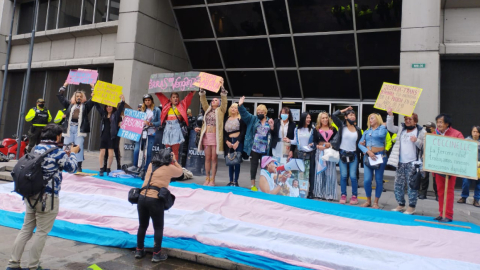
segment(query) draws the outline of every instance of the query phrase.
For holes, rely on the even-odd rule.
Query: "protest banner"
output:
[[[97,70],[90,70],[81,69],[77,70],[70,70],[68,77],[66,82],[70,84],[79,85],[80,83],[85,84],[93,84],[97,81],[98,75],[98,74]]]
[[[222,84],[224,78],[203,72],[185,72],[183,73],[165,73],[155,74],[151,75],[149,83],[149,93],[166,92],[175,92],[194,91],[198,91],[199,87],[210,91],[217,92]]]
[[[391,108],[394,113],[400,114],[406,116],[411,116],[414,110],[423,89],[414,87],[393,84],[384,82],[381,89],[374,106],[374,108],[382,110],[386,110]]]
[[[92,98],[92,101],[110,106],[114,107],[118,107],[117,106],[120,101],[120,97],[122,94],[122,86],[120,86],[101,81],[97,81],[97,82],[94,89],[94,94]]]
[[[124,113],[124,117],[122,123],[118,132],[117,136],[125,138],[134,141],[138,142],[140,140],[143,129],[145,119],[146,119],[147,115],[146,113],[137,111],[130,109],[125,109]]]

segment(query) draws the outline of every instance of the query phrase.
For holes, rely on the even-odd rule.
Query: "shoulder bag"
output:
[[[237,151],[230,151],[233,148],[230,148],[229,153],[226,155],[225,160],[226,166],[233,166],[242,163],[243,159],[242,158],[242,153]]]
[[[186,138],[188,134],[188,129],[186,124],[185,121],[180,121],[176,113],[174,112],[175,117],[176,117],[178,122],[180,126],[181,131],[184,138]]]
[[[150,187],[150,182],[153,175],[154,170],[153,169],[146,187],[146,188],[131,188],[128,194],[128,201],[132,204],[137,204],[140,196],[141,191],[145,189],[146,190],[148,190]]]

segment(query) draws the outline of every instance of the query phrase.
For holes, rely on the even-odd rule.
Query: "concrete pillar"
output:
[[[401,42],[400,79],[400,84],[422,88],[423,91],[416,107],[415,111],[419,116],[419,123],[423,124],[429,121],[433,121],[440,111],[440,62],[439,57],[441,1],[435,0],[403,0]],[[426,64],[425,68],[413,68],[411,64]]]
[[[11,18],[13,7],[13,2],[6,0],[0,0],[0,65],[3,66],[6,60],[7,46],[8,44],[6,40],[9,34],[11,22]],[[3,134],[3,128],[7,115],[2,113],[2,119],[0,125],[0,134]],[[3,91],[1,89],[4,77],[4,70],[0,74],[0,91]],[[4,102],[7,100],[0,100],[0,102]]]

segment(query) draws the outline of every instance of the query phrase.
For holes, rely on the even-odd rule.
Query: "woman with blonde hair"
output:
[[[314,144],[316,145],[317,151],[315,159],[315,180],[313,190],[313,196],[331,201],[339,199],[338,198],[336,190],[337,183],[336,162],[324,161],[320,158],[323,156],[323,151],[331,147],[330,140],[337,134],[337,130],[332,125],[332,120],[327,112],[321,112],[317,118],[313,139]]]
[[[244,145],[245,134],[247,128],[245,123],[242,119],[238,111],[238,103],[233,103],[230,107],[228,111],[228,117],[224,123],[224,137],[224,154],[226,159],[229,153],[234,152],[238,155],[242,156]],[[234,186],[239,187],[238,182],[240,170],[240,164],[239,164],[229,166],[229,174],[230,182],[226,186]]]
[[[363,203],[361,207],[371,207],[379,210],[378,202],[383,190],[383,181],[384,171],[387,164],[387,160],[385,148],[386,137],[388,132],[386,127],[383,125],[383,121],[380,115],[376,113],[373,113],[368,116],[368,128],[362,136],[358,145],[359,149],[364,153],[364,186],[367,198],[367,202]],[[372,206],[371,197],[373,172],[375,175],[376,187],[375,192],[375,200]],[[381,159],[382,163],[371,166],[371,162],[376,162]]]

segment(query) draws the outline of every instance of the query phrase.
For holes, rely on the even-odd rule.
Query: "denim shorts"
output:
[[[173,145],[180,144],[184,142],[184,138],[181,129],[180,125],[178,121],[179,120],[168,120],[164,129],[164,132],[162,142],[165,145]]]

